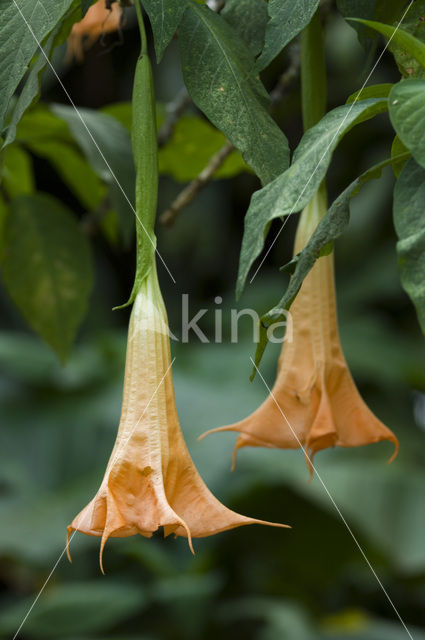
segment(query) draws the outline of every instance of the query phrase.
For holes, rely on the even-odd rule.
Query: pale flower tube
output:
[[[260,407],[246,418],[232,425],[210,430],[207,434],[218,431],[235,431],[239,433],[234,452],[245,446],[259,446],[288,449],[304,448],[308,465],[311,472],[314,453],[328,447],[352,447],[390,440],[395,446],[394,458],[398,450],[398,441],[394,434],[372,413],[361,398],[350,373],[340,343],[337,318],[334,277],[334,259],[332,253],[319,258],[306,278],[291,308],[293,334],[291,342],[284,342],[278,365],[277,377],[271,393]],[[326,195],[319,191],[301,214],[295,242],[294,255],[303,249],[327,209]]]
[[[109,537],[125,537],[137,534],[149,537],[162,525],[165,535],[186,536],[192,550],[192,538],[204,537],[247,524],[272,524],[237,514],[220,503],[207,488],[197,471],[185,444],[178,419],[173,388],[167,314],[160,290],[155,267],[153,267],[143,282],[134,302],[129,328],[121,418],[117,438],[99,490],[91,502],[81,511],[68,528],[68,538],[73,531],[77,530],[89,535],[101,537],[100,561],[102,567],[102,556],[104,545]]]

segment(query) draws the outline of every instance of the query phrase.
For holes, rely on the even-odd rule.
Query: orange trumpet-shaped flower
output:
[[[237,514],[220,503],[207,488],[197,471],[186,447],[178,420],[173,388],[167,315],[159,287],[155,266],[145,279],[135,300],[130,320],[121,419],[116,441],[99,490],[91,502],[81,511],[68,528],[68,540],[72,531],[77,530],[89,535],[101,537],[100,561],[102,566],[102,556],[104,545],[109,537],[126,537],[138,533],[148,538],[162,525],[165,533],[187,537],[192,550],[192,538],[209,536],[235,527],[254,523],[272,524]]]
[[[80,22],[74,24],[68,39],[68,49],[67,54],[69,58],[75,57],[80,62],[84,56],[84,48],[88,48],[92,45],[105,33],[116,31],[119,29],[121,23],[122,11],[121,7],[115,2],[112,4],[110,9],[106,8],[106,4],[105,0],[98,0],[95,4],[90,7],[84,17]]]
[[[271,393],[262,405],[248,417],[235,424],[208,431],[236,431],[240,433],[235,446],[234,457],[237,450],[245,446],[264,446],[274,448],[304,449],[308,466],[312,473],[312,460],[315,453],[322,449],[335,446],[346,447],[359,446],[386,440],[392,441],[396,448],[392,460],[398,452],[398,440],[390,430],[373,414],[362,400],[349,371],[339,340],[334,281],[334,269],[333,254],[319,258],[306,278],[291,308],[293,333],[291,342],[285,342],[279,359],[277,377]],[[326,197],[320,190],[301,214],[295,242],[294,255],[303,249],[327,209]]]

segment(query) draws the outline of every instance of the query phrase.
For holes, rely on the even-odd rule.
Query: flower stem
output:
[[[135,0],[135,6],[138,23],[141,41],[141,56],[147,55],[147,40],[145,27],[143,18],[143,14],[141,5],[140,0]]]
[[[311,21],[303,31],[301,41],[301,79],[302,101],[302,110],[304,130],[308,129],[315,125],[323,116],[326,112],[327,83],[323,33],[320,14],[317,10]]]

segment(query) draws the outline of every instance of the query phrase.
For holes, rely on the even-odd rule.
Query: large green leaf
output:
[[[32,152],[32,153],[49,161],[67,186],[76,196],[84,207],[89,211],[96,209],[105,195],[106,188],[84,156],[73,138],[66,123],[44,106],[38,105],[25,113],[20,122],[17,131],[17,140]]]
[[[349,19],[374,29],[388,38],[392,38],[392,42],[408,52],[412,57],[416,59],[423,68],[425,68],[425,44],[423,42],[400,27],[394,26],[371,20],[365,20],[354,18]]]
[[[161,174],[167,174],[179,181],[189,181],[195,179],[208,164],[212,156],[224,145],[226,140],[222,133],[205,120],[195,116],[183,116],[177,123],[174,130],[172,139],[163,147],[159,151],[159,170]],[[233,151],[213,177],[217,178],[224,178],[233,176],[248,169],[239,152]]]
[[[143,589],[135,584],[127,583],[122,581],[116,582],[97,580],[58,585],[49,585],[40,601],[25,624],[25,634],[32,638],[52,638],[76,636],[104,631],[118,624],[133,614],[140,613],[147,605],[146,597]],[[12,635],[21,623],[33,601],[33,597],[10,608],[0,616],[0,629],[3,634]]]
[[[19,146],[15,144],[6,150],[4,158],[3,175],[2,174],[4,188],[10,200],[22,194],[31,194],[35,189],[32,161],[30,155],[23,149]]]
[[[394,223],[398,238],[397,249],[401,281],[404,288],[414,303],[422,330],[425,335],[425,199],[425,169],[417,164],[412,157],[404,167],[395,186],[394,195]]]
[[[241,252],[237,285],[237,298],[242,293],[248,273],[254,261],[262,250],[271,220],[302,210],[307,204],[317,190],[327,171],[333,152],[341,138],[355,125],[374,116],[387,108],[387,99],[367,99],[350,105],[340,106],[326,114],[319,123],[306,132],[294,154],[292,165],[288,170],[265,187],[253,194],[245,220],[245,227]]]
[[[27,78],[24,86],[12,110],[10,119],[8,122],[8,127],[3,147],[13,142],[16,136],[16,129],[18,124],[24,113],[34,100],[39,96],[41,83],[41,76],[47,64],[47,60],[52,51],[55,38],[54,32],[48,39],[47,42],[43,48],[43,52],[47,55],[47,59],[41,52],[32,66]]]
[[[270,19],[267,25],[266,31],[264,48],[257,62],[258,70],[264,69],[301,30],[309,23],[319,4],[319,0],[269,0],[268,7],[268,11]]]
[[[80,151],[71,144],[68,144],[48,138],[43,141],[34,141],[29,147],[33,153],[48,160],[58,173],[61,178],[87,211],[94,211],[100,204],[105,196],[106,189],[104,185]]]
[[[192,2],[185,11],[179,32],[179,42],[185,83],[195,103],[241,152],[245,160],[254,170],[265,185],[285,170],[289,163],[289,149],[287,139],[268,113],[268,96],[254,70],[254,59],[242,40],[224,19],[206,7],[198,5]]]
[[[371,98],[377,98],[388,97],[391,90],[394,85],[393,83],[380,83],[382,84],[370,85],[362,88],[358,90],[349,96],[346,101],[347,104]]]
[[[421,166],[425,167],[425,80],[417,79],[412,79],[403,81],[394,86],[389,95],[389,112],[392,123],[399,137],[406,147],[409,149],[416,160]]]
[[[255,358],[255,365],[259,365],[268,341],[267,330],[272,324],[285,320],[285,312],[289,310],[298,293],[305,278],[313,267],[315,263],[321,256],[326,255],[332,250],[333,242],[342,234],[349,222],[350,213],[349,206],[351,198],[357,194],[363,185],[373,179],[379,178],[383,168],[394,162],[394,158],[389,158],[366,171],[350,184],[336,199],[318,225],[307,244],[301,252],[297,254],[291,262],[281,269],[292,274],[289,284],[284,295],[275,308],[270,311],[261,318],[260,329],[260,337]],[[409,153],[405,153],[402,157],[408,157]],[[401,159],[400,155],[397,159]]]
[[[171,40],[178,27],[186,7],[187,0],[142,0],[145,9],[149,17],[154,35],[156,56],[159,63],[166,48]]]
[[[265,38],[266,27],[268,20],[267,3],[263,0],[227,0],[220,14],[232,27],[238,34],[255,57],[262,51]]]
[[[0,130],[3,129],[5,115],[8,109],[10,101],[17,87],[27,71],[29,65],[38,49],[38,42],[42,43],[64,17],[74,2],[74,0],[39,0],[35,2],[31,0],[0,0],[0,22],[2,26],[2,40],[0,46]]]
[[[39,98],[41,87],[41,78],[54,48],[64,42],[68,35],[75,21],[81,18],[81,10],[79,0],[74,0],[70,8],[66,13],[61,23],[59,23],[48,38],[43,48],[43,51],[39,51],[37,57],[32,65],[20,94],[13,108],[9,122],[4,145],[8,145],[15,139],[16,133],[16,128],[25,111]]]
[[[400,175],[401,171],[409,158],[411,154],[407,148],[400,139],[398,135],[396,135],[393,141],[391,149],[391,156],[393,160],[393,168],[394,174],[397,179]],[[405,154],[408,152],[408,155]]]
[[[104,182],[109,185],[109,194],[113,208],[117,211],[123,236],[126,242],[130,240],[134,227],[134,211],[135,173],[130,136],[122,124],[109,115],[91,109],[79,109],[78,114],[74,108],[58,104],[51,107],[52,112],[66,122],[71,132],[93,169]]]
[[[85,313],[93,281],[90,251],[86,238],[81,233],[74,217],[63,205],[48,195],[39,195],[21,196],[11,203],[4,227],[4,239],[2,255],[2,268],[5,285],[11,297],[30,326],[44,338],[55,350],[63,361],[66,357]]]

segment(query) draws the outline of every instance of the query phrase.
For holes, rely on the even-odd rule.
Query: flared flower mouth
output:
[[[284,343],[278,366],[277,378],[271,392],[263,404],[251,415],[235,424],[210,430],[205,435],[219,431],[239,431],[234,453],[244,446],[262,446],[287,449],[303,448],[310,473],[313,469],[313,459],[316,452],[329,447],[354,447],[388,440],[394,444],[395,450],[390,462],[398,452],[398,441],[394,434],[371,412],[362,399],[356,387],[343,354],[339,338],[335,294],[333,253],[319,258],[304,282],[291,308],[293,332],[292,341]],[[295,255],[304,247],[327,208],[326,197],[319,191],[301,215],[295,245]]]
[[[154,266],[143,282],[134,302],[130,322],[121,418],[117,438],[100,488],[93,500],[81,511],[68,528],[68,539],[73,531],[80,531],[89,535],[101,537],[100,562],[102,568],[102,553],[108,537],[125,537],[137,534],[149,537],[162,526],[166,535],[186,536],[193,552],[192,538],[209,536],[242,525],[258,523],[286,527],[239,515],[222,505],[207,488],[196,469],[185,444],[177,416],[171,370],[172,365],[168,333],[163,329],[169,325]]]
[[[68,39],[68,44],[67,55],[68,59],[74,58],[81,62],[84,57],[84,50],[91,46],[104,34],[116,31],[120,28],[122,17],[122,10],[118,3],[114,2],[111,7],[107,9],[105,0],[98,0],[95,4],[90,7],[84,17],[80,22],[74,24]]]

